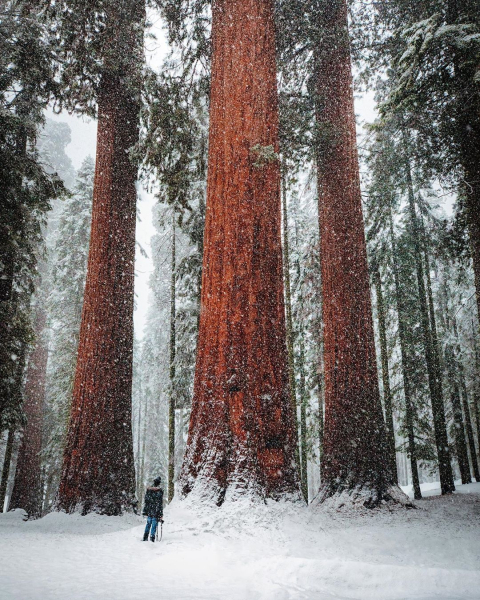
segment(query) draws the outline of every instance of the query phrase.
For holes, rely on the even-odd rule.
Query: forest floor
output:
[[[143,521],[139,516],[112,517],[51,514],[37,521],[23,522],[21,510],[0,515],[0,596],[2,600],[134,600],[153,597],[162,600],[327,600],[333,599],[382,600],[480,599],[480,487],[478,483],[459,487],[454,495],[442,498],[434,485],[425,485],[427,496],[417,503],[418,510],[360,511],[349,515],[278,503],[259,506],[246,502],[229,503],[221,508],[194,507],[187,501],[175,501],[166,509],[163,539],[160,543],[142,542]]]

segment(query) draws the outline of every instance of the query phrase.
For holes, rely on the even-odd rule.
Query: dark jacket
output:
[[[157,519],[163,518],[163,488],[149,487],[146,492],[144,506],[143,511],[143,515],[146,516],[153,517]]]

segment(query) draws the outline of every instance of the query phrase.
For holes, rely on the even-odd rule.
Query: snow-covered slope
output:
[[[164,600],[291,600],[363,599],[367,600],[420,599],[480,599],[480,483],[459,487],[459,492],[450,497],[430,496],[418,503],[419,510],[398,509],[393,512],[367,512],[347,515],[275,503],[259,507],[246,502],[228,504],[219,509],[197,507],[191,502],[175,502],[166,510],[163,540],[159,543],[142,542],[142,520],[137,517],[107,517],[52,514],[38,521],[23,522],[20,511],[0,516],[0,600],[97,600],[141,600],[148,597]]]

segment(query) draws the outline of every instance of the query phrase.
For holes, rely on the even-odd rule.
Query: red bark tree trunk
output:
[[[276,82],[275,38],[272,0],[215,0],[213,4],[213,48],[207,204],[205,232],[200,325],[192,410],[186,454],[181,477],[183,495],[194,490],[221,504],[224,499],[247,493],[265,498],[299,493],[295,459],[296,436],[288,377],[282,267],[280,200],[280,167],[278,159],[278,103]]]
[[[127,151],[137,142],[139,106],[134,92],[117,75],[103,75],[98,101],[98,125],[91,233],[88,266],[71,412],[57,506],[65,511],[81,510],[85,513],[92,511],[109,514],[118,514],[135,503],[135,482],[131,420],[135,241],[137,168],[130,159]]]
[[[333,0],[325,4],[319,19],[319,37],[316,61],[317,73],[318,175],[324,331],[325,417],[321,500],[346,488],[363,488],[371,491],[366,500],[367,505],[373,505],[380,501],[385,491],[393,482],[380,403],[365,239],[361,200],[349,38],[347,20],[347,6],[345,0]]]
[[[46,319],[46,311],[38,307],[36,318],[35,328],[36,340],[34,349],[29,359],[25,384],[24,409],[26,421],[18,456],[13,490],[9,508],[13,509],[20,508],[25,510],[30,517],[40,516],[42,503],[41,476],[41,460],[43,416],[46,388],[46,374],[48,355],[48,349],[44,338]]]

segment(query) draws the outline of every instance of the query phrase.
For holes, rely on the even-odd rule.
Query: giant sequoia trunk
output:
[[[213,42],[208,180],[200,322],[193,400],[188,440],[182,475],[182,491],[184,495],[194,491],[219,503],[246,493],[262,497],[278,497],[293,493],[298,496],[298,478],[295,465],[296,434],[289,387],[283,290],[280,205],[280,177],[278,157],[278,127],[273,0],[214,0],[212,36]]]
[[[110,514],[117,514],[134,503],[135,483],[131,421],[135,232],[137,167],[130,161],[128,150],[136,143],[138,134],[138,100],[119,76],[103,75],[98,102],[99,107],[96,166],[94,185],[91,237],[76,371],[73,392],[71,413],[57,507],[69,511],[79,509],[85,512],[94,511]]]
[[[46,311],[38,307],[36,317],[35,330],[36,340],[34,350],[29,358],[24,393],[24,408],[26,423],[23,433],[17,461],[14,485],[9,508],[13,509],[20,508],[25,510],[30,517],[40,516],[42,504],[41,475],[41,463],[43,412],[45,401],[48,349],[44,338],[46,319]]]
[[[381,501],[394,480],[387,446],[378,385],[371,304],[359,176],[349,39],[347,23],[347,6],[345,0],[334,0],[323,5],[318,24],[319,38],[316,60],[317,70],[318,176],[324,332],[325,390],[325,422],[321,500],[343,489],[365,489],[365,505],[374,505]]]

